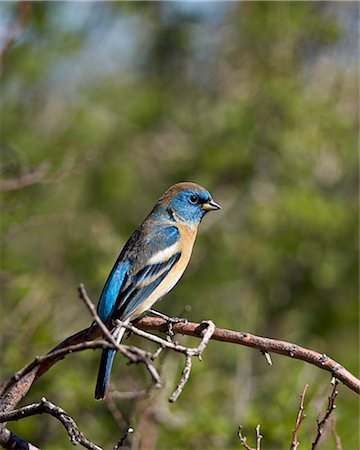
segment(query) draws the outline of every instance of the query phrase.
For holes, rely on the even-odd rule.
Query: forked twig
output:
[[[240,440],[241,445],[247,450],[261,450],[261,440],[263,437],[260,433],[260,424],[258,424],[255,429],[256,433],[256,448],[252,448],[247,442],[247,440],[246,436],[242,434],[242,427],[240,424],[238,431],[238,436]]]

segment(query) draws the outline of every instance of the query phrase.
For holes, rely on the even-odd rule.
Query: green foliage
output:
[[[359,14],[355,4],[265,2],[215,3],[120,2],[88,3],[34,2],[24,23],[22,31],[5,56],[2,80],[3,111],[1,137],[3,180],[19,178],[42,167],[40,178],[29,185],[3,192],[2,235],[1,378],[8,377],[36,355],[45,353],[65,337],[88,325],[90,320],[75,291],[80,281],[85,283],[92,299],[96,302],[107,275],[128,236],[168,186],[184,179],[205,185],[224,209],[203,221],[189,268],[180,283],[157,308],[170,315],[179,315],[188,303],[193,309],[185,314],[193,321],[212,318],[217,325],[286,340],[329,354],[354,373],[358,367],[358,245],[357,241],[358,135],[358,74],[353,30],[345,24]],[[315,435],[317,415],[323,410],[330,387],[328,374],[297,361],[275,356],[271,369],[256,351],[212,342],[201,361],[195,363],[191,378],[178,402],[169,406],[166,398],[175,385],[182,368],[179,356],[164,355],[161,360],[166,387],[146,401],[117,401],[122,413],[135,429],[138,448],[240,449],[236,433],[241,422],[248,437],[259,422],[267,449],[289,448],[299,397],[305,383],[310,385],[306,403],[307,416],[298,438],[307,447]],[[84,353],[67,357],[34,386],[25,401],[37,400],[44,395],[74,416],[87,437],[108,448],[123,434],[104,404],[93,400],[99,353]],[[36,417],[11,426],[17,434],[47,448],[71,448],[65,433],[52,418]],[[358,414],[356,395],[340,385],[336,426],[345,448],[356,449]],[[118,357],[113,370],[113,385],[120,390],[143,389],[149,382],[141,367],[126,367]],[[10,27],[18,16],[18,4],[4,2],[0,7]],[[322,448],[331,450],[336,447],[330,434]]]

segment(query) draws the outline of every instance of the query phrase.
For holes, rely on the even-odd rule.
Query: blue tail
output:
[[[99,400],[103,399],[106,395],[107,390],[110,377],[111,370],[116,350],[110,349],[104,349],[102,353],[98,375],[97,382],[95,390],[95,399]],[[112,332],[113,337],[118,345],[119,344],[126,330],[125,328],[115,328]],[[123,322],[128,323],[131,319],[128,319]]]
[[[105,349],[102,353],[100,364],[97,381],[95,391],[95,399],[99,400],[103,399],[106,395],[107,390],[110,377],[111,370],[116,350],[109,349]]]

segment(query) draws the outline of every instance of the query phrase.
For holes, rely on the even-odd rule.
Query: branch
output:
[[[67,344],[62,347],[62,343],[46,355],[35,358],[32,362],[23,368],[2,384],[0,391],[0,412],[4,412],[13,409],[26,394],[34,382],[46,372],[57,362],[70,354],[88,349],[107,348],[114,349],[114,345],[104,340],[93,341],[89,342],[83,342],[69,346],[69,342],[73,339],[75,343],[79,336],[89,336],[89,329],[85,329],[69,338],[62,342]],[[136,347],[120,345],[115,348],[121,352],[124,356],[128,358],[131,363],[143,363],[147,366],[152,355]],[[153,372],[151,376],[155,376]]]
[[[260,450],[261,448],[261,440],[263,437],[260,433],[260,425],[258,424],[255,429],[256,431],[256,448],[254,449],[248,444],[247,443],[247,438],[242,433],[242,427],[240,424],[238,431],[238,436],[240,440],[241,445],[247,450]]]
[[[297,440],[297,434],[301,425],[302,421],[304,420],[306,416],[304,412],[304,401],[306,393],[308,388],[308,384],[307,383],[304,387],[302,394],[300,396],[300,402],[297,416],[294,429],[293,432],[293,436],[292,443],[290,447],[290,450],[297,450],[299,443]]]
[[[225,329],[216,328],[210,339],[219,341],[242,345],[260,350],[261,351],[278,354],[307,362],[331,373],[333,377],[339,380],[356,393],[360,393],[360,381],[340,364],[326,355],[300,346],[292,343],[258,336],[246,332],[242,332]],[[167,321],[156,318],[145,317],[136,324],[137,328],[148,331],[161,331],[166,332],[167,326]],[[180,322],[173,324],[173,330],[175,333],[199,337],[199,329],[200,325],[197,323],[189,322],[185,324]]]
[[[80,445],[91,450],[101,450],[101,448],[86,438],[79,430],[73,418],[66,413],[63,409],[50,402],[43,397],[39,403],[34,403],[12,411],[0,413],[0,421],[1,423],[9,421],[16,421],[25,417],[29,417],[35,415],[39,415],[44,413],[49,414],[59,420],[66,430],[73,445]]]
[[[170,402],[174,402],[177,400],[189,378],[191,370],[192,364],[192,360],[191,356],[187,355],[186,358],[184,368],[180,379],[175,391],[173,393],[170,397],[169,400]]]
[[[71,351],[78,351],[88,348],[103,348],[107,345],[112,349],[111,344],[105,341],[98,343],[83,342],[95,339],[101,335],[101,331],[96,324],[67,338],[50,352],[51,357],[45,357],[37,358],[31,363],[8,380],[0,388],[0,396],[11,387],[10,400],[1,399],[3,403],[0,407],[1,411],[14,408],[30,388],[33,382],[42,376],[53,365]],[[210,339],[236,344],[243,345],[261,350],[280,354],[307,362],[331,373],[339,380],[355,392],[360,393],[360,382],[357,378],[335,361],[327,356],[291,343],[261,337],[247,333],[233,331],[216,327]],[[133,327],[138,333],[142,330],[167,332],[168,326],[166,320],[154,318],[144,318],[137,322],[137,327]],[[174,333],[200,337],[203,329],[200,324],[191,322],[186,324],[181,322],[173,324]],[[160,345],[168,346],[168,342],[158,337]],[[72,345],[83,343],[84,347],[73,348]],[[176,352],[187,347],[175,346]],[[60,353],[56,351],[66,349]],[[67,351],[66,347],[71,347]]]
[[[37,358],[4,382],[0,389],[0,412],[9,414],[26,394],[34,382],[42,376],[53,365],[68,354],[88,349],[103,348],[109,348],[117,350],[127,357],[130,363],[143,363],[149,371],[156,386],[160,386],[161,382],[158,372],[151,362],[158,357],[162,349],[167,348],[185,355],[185,365],[178,386],[169,401],[175,401],[179,396],[189,377],[192,363],[192,357],[198,356],[201,360],[201,355],[211,339],[248,346],[260,350],[267,358],[270,364],[269,352],[271,352],[302,360],[328,371],[332,373],[333,377],[341,381],[355,392],[360,392],[360,381],[338,363],[327,356],[291,343],[257,336],[249,333],[216,328],[212,321],[205,321],[200,324],[180,321],[173,322],[171,326],[174,333],[184,334],[201,338],[199,345],[193,348],[186,347],[172,341],[148,333],[147,331],[160,331],[168,333],[169,329],[169,321],[161,318],[144,318],[136,322],[136,326],[119,321],[115,321],[116,325],[123,327],[136,334],[158,344],[159,348],[152,354],[138,348],[117,344],[106,326],[97,315],[96,310],[86,293],[84,286],[80,284],[79,295],[89,310],[94,320],[91,326],[67,338],[46,355]],[[336,382],[333,393],[329,400],[328,410],[323,420],[318,423],[318,435],[320,435],[327,420],[335,406]],[[16,436],[2,426],[0,430],[0,440],[3,445],[12,439],[27,443]],[[297,446],[296,439],[296,433],[303,417],[301,403],[299,413],[294,432],[295,450]],[[257,447],[259,447],[261,438],[259,429],[257,429]],[[105,336],[106,340],[92,341],[100,336]],[[321,436],[317,437],[312,447],[315,448]],[[241,428],[238,436],[241,438]]]
[[[200,343],[196,348],[189,348],[178,344],[171,341],[165,340],[157,336],[153,335],[141,330],[134,326],[117,320],[116,322],[119,327],[123,327],[138,335],[156,343],[160,345],[160,348],[167,348],[185,354],[186,357],[185,364],[181,377],[176,389],[169,399],[170,402],[175,402],[178,398],[189,378],[192,365],[192,357],[197,356],[200,360],[202,354],[209,342],[215,330],[215,324],[211,321],[203,321],[198,327],[198,334],[203,337]],[[158,355],[156,351],[154,355]],[[168,328],[168,320],[167,323]]]
[[[114,447],[113,450],[117,450],[121,447],[123,446],[124,442],[128,437],[130,434],[134,432],[134,429],[130,427],[126,430],[126,431],[122,437],[117,443]]]

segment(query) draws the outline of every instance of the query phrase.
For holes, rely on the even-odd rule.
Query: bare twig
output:
[[[113,450],[117,450],[118,448],[122,447],[124,442],[130,434],[134,432],[133,428],[129,427],[126,431],[122,437],[114,447]]]
[[[299,443],[297,439],[297,434],[301,425],[302,422],[306,416],[304,412],[304,401],[305,397],[308,387],[307,383],[304,387],[302,394],[300,396],[300,402],[299,406],[296,420],[295,425],[292,436],[292,442],[290,448],[290,450],[297,450]]]
[[[260,433],[260,425],[259,423],[256,427],[256,450],[261,450],[261,440],[263,437]]]
[[[192,358],[190,355],[186,355],[185,364],[182,373],[181,377],[175,391],[173,393],[170,397],[169,400],[170,402],[174,402],[177,400],[189,378],[191,370],[192,364]]]
[[[338,380],[335,379],[333,388],[331,394],[328,398],[328,404],[326,412],[322,420],[317,419],[317,435],[313,443],[312,444],[312,450],[316,449],[324,430],[324,428],[331,414],[336,407],[335,402],[338,392],[337,390]]]
[[[238,436],[240,440],[241,445],[247,450],[260,450],[261,448],[261,440],[263,437],[260,433],[260,425],[258,424],[255,429],[256,431],[256,447],[255,449],[250,446],[247,442],[247,440],[246,436],[242,434],[242,427],[240,424],[238,431]]]
[[[101,450],[101,448],[86,438],[78,428],[73,418],[68,415],[63,409],[57,406],[43,397],[39,403],[34,403],[12,411],[0,413],[0,421],[1,423],[9,421],[16,421],[25,417],[46,413],[51,415],[61,422],[68,434],[71,442],[74,445],[80,445],[91,450]]]

